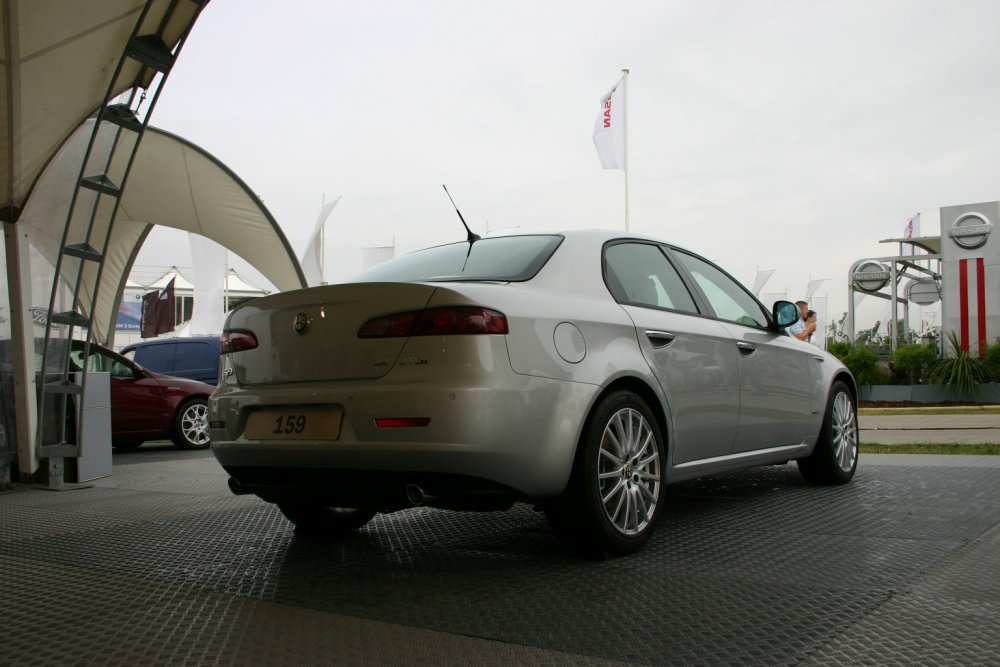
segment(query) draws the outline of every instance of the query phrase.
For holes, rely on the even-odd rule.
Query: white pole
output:
[[[623,81],[624,119],[624,187],[625,209],[625,231],[629,231],[629,220],[628,167],[628,79],[629,69],[623,69]]]
[[[320,285],[325,285],[324,256],[325,230],[325,218],[320,226],[319,235],[319,250],[318,248],[319,258],[318,256]],[[321,213],[325,207],[325,192],[322,194]]]

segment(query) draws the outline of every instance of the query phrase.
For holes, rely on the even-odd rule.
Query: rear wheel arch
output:
[[[606,554],[627,555],[639,549],[651,535],[662,513],[665,499],[666,438],[660,426],[663,411],[658,396],[647,384],[634,378],[624,378],[614,382],[597,395],[587,414],[577,445],[570,479],[562,494],[542,507],[555,533],[566,542],[601,559]]]
[[[653,413],[664,441],[664,447],[667,451],[668,461],[670,454],[670,434],[666,422],[666,417],[661,397],[647,382],[640,378],[633,376],[625,376],[614,380],[599,393],[594,398],[581,425],[576,444],[577,452],[579,448],[579,440],[585,431],[586,425],[592,418],[595,410],[605,397],[615,392],[623,390],[631,392],[642,398]]]

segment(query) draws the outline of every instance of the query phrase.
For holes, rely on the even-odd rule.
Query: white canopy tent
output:
[[[118,306],[129,273],[144,239],[154,225],[174,228],[210,238],[249,262],[281,291],[306,286],[305,278],[289,242],[266,207],[242,180],[215,158],[190,142],[162,130],[150,127],[146,132],[133,164],[128,186],[124,192],[105,259],[100,289],[95,302],[94,339],[110,345]],[[59,250],[61,226],[52,224],[52,220],[64,220],[74,190],[76,173],[92,129],[93,120],[88,120],[66,143],[39,179],[35,194],[21,215],[21,223],[30,226],[31,245],[47,263],[50,273]],[[88,294],[92,293],[97,271],[83,271],[81,288]],[[32,293],[32,304],[37,307],[47,307],[50,283],[42,293]],[[68,275],[64,265],[64,280],[75,279],[75,273]]]
[[[305,286],[302,271],[284,235],[261,202],[239,178],[208,153],[178,137],[144,125],[171,64],[207,0],[104,0],[84,3],[29,0],[0,0],[0,219],[3,223],[7,282],[0,297],[9,303],[10,318],[0,316],[0,333],[12,339],[17,452],[22,478],[37,471],[36,442],[35,377],[30,361],[41,321],[43,337],[51,299],[54,312],[75,306],[78,294],[94,340],[107,342],[112,334],[119,300],[140,247],[154,224],[201,234],[225,246],[250,263],[280,289]],[[87,206],[71,207],[89,141],[110,146],[113,122],[102,123],[101,133],[93,135],[94,117],[109,118],[111,105],[120,102],[138,125],[118,136],[120,150],[92,153],[87,172],[125,173],[115,215],[111,198],[98,196],[91,216]],[[99,262],[62,262],[68,244],[96,238],[87,227],[95,221],[111,232]],[[0,486],[11,451],[0,447]],[[131,169],[122,169],[134,145],[141,138]],[[92,164],[95,155],[114,155],[110,165]],[[59,291],[53,292],[53,280],[58,279]]]
[[[147,3],[143,0],[102,0],[98,2],[41,2],[37,0],[0,0],[0,30],[2,57],[0,61],[0,204],[5,222],[16,222],[18,210],[23,207],[45,165],[82,122],[104,103],[104,97],[122,53]],[[196,18],[202,2],[165,0],[152,0],[137,34],[159,33],[168,48],[175,46]],[[118,79],[146,86],[154,79],[154,71],[134,61]]]

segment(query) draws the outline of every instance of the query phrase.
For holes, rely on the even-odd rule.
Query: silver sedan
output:
[[[664,509],[665,485],[703,475],[795,460],[807,481],[842,485],[853,478],[858,456],[857,390],[851,374],[836,358],[785,333],[799,315],[795,304],[778,301],[770,311],[728,274],[702,257],[648,237],[594,230],[490,237],[426,249],[386,262],[345,283],[286,292],[251,301],[231,313],[225,327],[219,386],[209,401],[212,448],[236,493],[251,493],[275,504],[301,531],[346,532],[364,525],[376,514],[418,505],[455,509],[504,509],[521,500],[543,509],[558,535],[614,555],[634,552],[648,539]]]

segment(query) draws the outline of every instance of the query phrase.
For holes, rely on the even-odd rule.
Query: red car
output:
[[[150,371],[122,356],[92,342],[86,366],[88,372],[109,372],[111,391],[111,422],[113,445],[119,449],[128,449],[137,447],[147,440],[169,438],[180,449],[204,449],[209,447],[207,400],[216,387],[199,381],[165,375]],[[83,342],[74,341],[71,356],[72,366],[78,370],[83,367]]]

